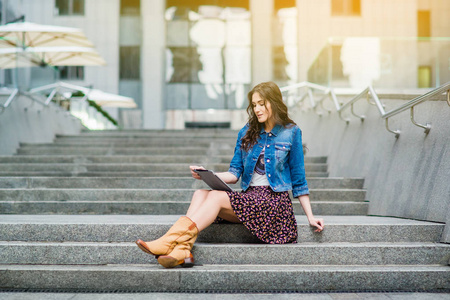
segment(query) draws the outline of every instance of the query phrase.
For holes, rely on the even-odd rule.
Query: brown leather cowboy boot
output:
[[[137,246],[143,251],[149,254],[155,255],[157,259],[160,255],[166,255],[170,254],[176,245],[187,241],[198,234],[198,230],[195,223],[191,219],[184,216],[179,218],[177,222],[171,227],[167,233],[158,239],[150,242],[145,242],[140,239],[136,241]]]
[[[191,238],[185,241],[178,243],[171,252],[171,253],[167,255],[163,255],[158,257],[158,263],[159,263],[166,268],[172,268],[179,265],[183,267],[194,267],[194,258],[191,252],[190,252],[196,240],[198,235],[198,230],[195,226],[196,231],[191,237]]]

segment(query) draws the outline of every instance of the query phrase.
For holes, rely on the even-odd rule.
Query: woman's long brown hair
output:
[[[260,132],[263,127],[263,123],[259,123],[257,117],[254,112],[252,102],[252,95],[257,92],[264,101],[264,105],[266,106],[267,101],[270,103],[272,111],[272,117],[274,120],[275,124],[279,124],[283,126],[296,123],[288,117],[288,109],[283,101],[281,92],[278,86],[273,82],[264,82],[255,86],[248,94],[248,98],[249,104],[247,108],[247,112],[249,116],[248,125],[249,123],[249,128],[242,140],[242,148],[246,151],[250,150],[256,143],[259,136]]]

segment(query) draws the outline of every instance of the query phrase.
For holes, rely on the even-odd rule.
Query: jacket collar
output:
[[[276,124],[272,130],[269,132],[271,133],[275,136],[277,136],[281,129],[282,129],[282,125],[278,124]],[[260,133],[261,134],[265,133],[264,126],[262,126]]]

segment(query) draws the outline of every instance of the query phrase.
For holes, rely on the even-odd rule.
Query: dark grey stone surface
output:
[[[136,178],[113,177],[105,178],[104,177],[94,178],[90,177],[86,178],[71,178],[49,177],[45,178],[41,177],[0,177],[0,188],[92,188],[111,188],[118,189],[122,188],[135,189],[144,189],[154,188],[167,189],[175,187],[180,188],[206,188],[207,186],[203,181],[197,180],[190,177],[182,177],[178,178],[170,177]],[[308,178],[308,188],[313,189],[362,189],[364,180],[356,178]],[[235,189],[239,189],[240,183],[232,185]]]
[[[179,217],[175,215],[0,215],[0,240],[7,241],[76,241],[109,242],[133,241],[139,238],[146,240],[153,240],[164,234]],[[319,242],[323,243],[336,242],[436,242],[440,240],[444,225],[436,223],[391,218],[354,216],[323,216],[326,227],[324,231],[316,234],[308,224],[305,216],[297,216],[299,235],[298,242]],[[258,242],[242,224],[213,224],[200,233],[198,242],[226,242],[237,243]]]
[[[0,201],[0,213],[5,214],[131,214],[180,215],[185,214],[191,201],[132,201],[54,201]],[[314,213],[318,215],[332,215],[336,216],[353,215],[363,215],[367,213],[368,207],[368,202],[343,202],[333,201],[329,202],[323,201],[316,202],[312,201],[311,205]],[[293,205],[295,214],[304,215],[304,211],[298,201],[294,201]]]
[[[191,188],[189,189],[128,189],[124,188],[120,189],[50,189],[25,189],[16,188],[12,189],[0,189],[0,198],[4,201],[101,201],[172,201],[177,202],[190,201],[195,190]],[[310,189],[310,197],[312,201],[364,201],[365,191],[361,190],[333,190],[335,191],[320,189]]]
[[[245,244],[226,244],[196,243],[192,251],[197,264],[256,265],[447,265],[450,255],[450,245],[430,243],[329,243],[324,244],[304,243],[285,245]],[[75,264],[79,265],[88,264],[104,265],[109,264],[156,264],[156,258],[143,252],[133,243],[84,243],[66,242],[62,243],[40,242],[0,242],[0,264],[35,264],[50,265]]]
[[[192,300],[219,300],[228,299],[251,300],[270,300],[274,299],[281,300],[292,300],[296,299],[307,300],[399,300],[446,300],[450,299],[450,293],[429,293],[423,292],[415,293],[411,292],[369,293],[277,293],[235,293],[233,294],[227,293],[159,293],[155,292],[151,293],[59,293],[25,293],[2,293],[1,298],[7,300],[27,300],[46,299],[51,300],[55,299],[88,300],[113,300],[120,299],[139,300],[144,299],[167,300],[179,299]]]
[[[168,270],[156,265],[118,266],[114,265],[102,266],[41,266],[12,265],[8,266],[0,266],[0,288],[26,288],[80,290],[98,289],[105,291],[123,290],[172,291],[255,291],[286,291],[305,290],[329,292],[343,290],[349,291],[376,290],[382,291],[391,290],[410,290],[413,286],[415,290],[426,291],[449,288],[450,274],[448,267],[430,266],[277,266],[263,265],[259,266],[249,265],[234,266],[224,265],[205,265],[187,269],[177,268]]]
[[[194,189],[205,186],[189,177],[189,164],[198,164],[219,171],[228,169],[237,132],[208,130],[164,131],[84,132],[78,136],[59,136],[54,144],[23,144],[15,157],[0,157],[0,213],[25,213],[13,215],[0,215],[0,288],[31,288],[74,291],[99,290],[203,291],[291,291],[302,290],[330,292],[334,291],[393,290],[420,290],[449,289],[450,268],[446,265],[450,259],[450,246],[438,244],[443,232],[443,224],[379,217],[349,216],[349,214],[367,214],[368,204],[363,179],[350,178],[311,178],[328,176],[327,157],[305,157],[313,210],[316,216],[324,215],[326,227],[322,233],[314,233],[304,216],[298,216],[299,243],[291,245],[267,245],[260,242],[241,224],[215,224],[203,231],[193,249],[198,265],[191,269],[165,269],[158,265],[153,257],[139,250],[133,242],[138,238],[153,240],[164,234],[181,214],[185,212]],[[107,215],[60,215],[64,213],[89,214],[94,213]],[[294,208],[298,214],[302,211],[296,199]],[[1,178],[1,176],[24,176],[28,178]],[[340,299],[339,294],[325,294],[331,298]],[[59,215],[29,215],[46,213]]]

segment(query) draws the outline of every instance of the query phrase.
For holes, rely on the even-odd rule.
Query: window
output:
[[[226,0],[195,0],[189,1],[167,0],[165,16],[166,22],[166,86],[165,99],[166,109],[219,109],[240,108],[246,106],[245,92],[251,83],[251,30],[250,13],[248,9],[248,1]]]
[[[134,16],[139,16],[140,14],[140,0],[121,0],[120,14],[123,16],[123,15]]]
[[[332,12],[332,16],[360,16],[361,14],[361,5],[360,0],[332,0],[331,5]]]
[[[120,67],[119,71],[120,75],[120,79],[136,80],[140,80],[140,46],[120,46]]]
[[[428,88],[432,87],[432,70],[430,66],[419,66],[418,69],[418,88]]]
[[[57,15],[84,15],[84,0],[56,0],[55,5],[57,11]]]
[[[418,11],[418,29],[417,27],[418,33],[418,37],[430,37],[431,35],[430,13],[430,12],[431,11]]]
[[[84,78],[84,67],[82,66],[63,66],[58,68],[59,70],[59,75],[60,79],[73,80],[83,80]]]

